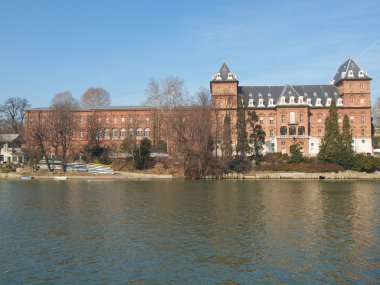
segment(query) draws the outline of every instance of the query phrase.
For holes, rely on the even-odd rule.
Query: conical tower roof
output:
[[[236,82],[238,81],[236,75],[232,73],[226,62],[223,62],[218,72],[214,75],[213,76],[211,81],[223,81],[232,82]]]

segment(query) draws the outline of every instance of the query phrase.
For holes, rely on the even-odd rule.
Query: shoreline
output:
[[[258,172],[247,174],[230,173],[222,176],[208,176],[203,179],[207,180],[255,180],[279,180],[283,179],[300,180],[352,180],[356,179],[367,180],[376,180],[380,179],[380,172],[368,173],[349,171],[343,171],[345,172],[333,173],[329,172],[325,173],[314,173],[292,172]],[[181,180],[187,178],[177,178],[170,174],[132,173],[134,172],[117,172],[112,175],[79,175],[76,173],[67,173],[63,175],[31,175],[15,173],[0,173],[0,179],[21,179],[21,176],[29,176],[33,177],[33,180],[56,180],[55,177],[63,177],[67,176],[69,180],[87,180],[91,181],[136,180]]]

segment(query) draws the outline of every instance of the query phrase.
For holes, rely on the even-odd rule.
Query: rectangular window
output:
[[[365,140],[362,140],[363,145],[365,142]]]
[[[273,124],[273,117],[270,117],[270,124]]]
[[[354,136],[354,129],[351,129],[351,135]]]
[[[361,123],[364,123],[365,121],[365,116],[361,116]]]
[[[350,102],[353,103],[354,103],[354,98],[352,97],[350,97]]]
[[[321,116],[319,115],[318,114],[317,119],[318,123],[321,123]]]
[[[137,124],[140,125],[141,125],[142,121],[142,117],[139,115],[137,120]]]
[[[338,117],[338,123],[341,123],[342,121],[340,114]]]
[[[281,120],[283,124],[285,121],[285,115],[281,115]]]
[[[354,123],[354,116],[350,116],[350,123]]]
[[[150,120],[149,116],[146,116],[145,118],[146,122],[147,127],[148,126],[150,122]]]
[[[125,122],[125,117],[123,115],[121,118],[121,123],[124,124]]]
[[[353,84],[349,84],[349,88],[353,88]]]
[[[106,118],[106,124],[109,124],[110,122],[108,115]]]
[[[361,135],[364,136],[365,134],[365,130],[363,129],[361,129]]]
[[[271,128],[270,133],[270,137],[273,137],[274,136],[274,132]]]
[[[363,106],[364,102],[364,98],[360,98],[360,104],[362,104]]]
[[[303,115],[301,113],[299,116],[299,120],[302,124],[303,120]]]
[[[281,145],[284,146],[285,146],[286,142],[285,144],[285,141],[281,141]]]
[[[260,124],[263,124],[263,117],[259,117],[259,120]]]
[[[360,85],[361,90],[362,89],[364,88],[364,84],[362,82]]]
[[[129,116],[129,124],[132,125],[133,125],[134,121],[133,117],[131,116]]]
[[[116,125],[117,123],[117,116],[114,116],[113,120],[113,124]]]

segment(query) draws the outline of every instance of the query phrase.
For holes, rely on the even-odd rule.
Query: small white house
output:
[[[25,162],[25,157],[23,152],[21,149],[21,145],[25,142],[21,136],[22,135],[16,134],[0,134],[0,148],[1,146],[0,155],[0,163],[5,163],[3,162],[11,163],[20,164]]]

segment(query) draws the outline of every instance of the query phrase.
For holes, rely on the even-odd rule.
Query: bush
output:
[[[280,162],[282,157],[282,154],[278,152],[276,153],[268,153],[263,156],[263,161],[266,162],[272,163],[276,162]]]
[[[262,171],[280,171],[289,172],[287,171],[300,172],[310,173],[319,172],[339,172],[344,170],[344,167],[341,166],[336,164],[326,163],[296,163],[298,164],[290,163],[275,163],[271,164],[259,165],[255,166],[255,170]]]
[[[363,154],[359,154],[355,156],[354,160],[354,164],[353,169],[359,171],[369,172],[373,172],[380,168],[380,159],[373,156],[368,156]]]
[[[8,173],[13,171],[12,166],[10,164],[6,163],[4,163],[0,168],[0,173]]]
[[[236,172],[241,173],[247,172],[251,170],[252,169],[252,165],[250,161],[245,160],[244,158],[238,157],[239,158],[232,159],[229,163],[229,169]]]

